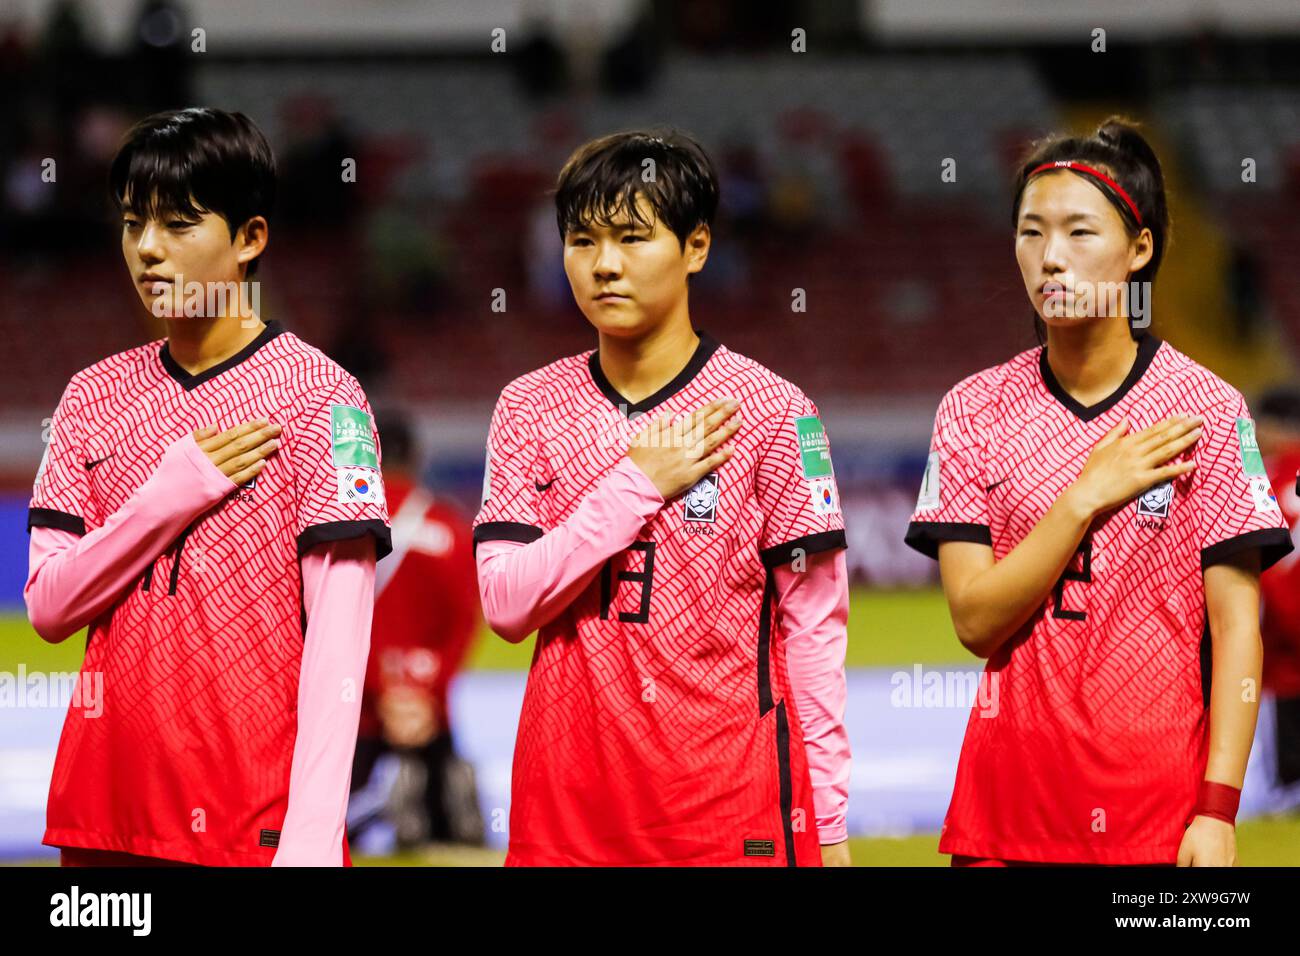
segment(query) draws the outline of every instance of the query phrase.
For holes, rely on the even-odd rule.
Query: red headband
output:
[[[1142,217],[1135,202],[1125,190],[1115,181],[1100,171],[1077,161],[1064,160],[1045,163],[1031,170],[1025,181],[1042,171],[1061,168],[1071,170],[1089,175],[1109,185],[1129,207],[1138,225],[1142,225]]]

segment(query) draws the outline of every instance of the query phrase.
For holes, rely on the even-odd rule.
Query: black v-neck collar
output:
[[[1141,378],[1151,363],[1163,341],[1148,332],[1139,339],[1137,354],[1133,365],[1125,378],[1115,391],[1097,403],[1086,407],[1068,393],[1056,378],[1048,361],[1046,344],[1040,350],[1039,365],[1042,378],[1049,392],[1068,410],[1082,421],[1090,421],[1116,405],[1133,387]]]
[[[597,387],[613,405],[623,411],[626,416],[645,413],[680,392],[703,368],[715,351],[720,347],[720,343],[705,331],[697,329],[696,333],[699,339],[696,349],[686,366],[663,387],[639,402],[632,403],[611,384],[599,364],[599,348],[590,354],[588,363],[592,380]]]
[[[286,330],[275,320],[270,320],[255,339],[234,355],[220,363],[197,374],[192,374],[179,365],[170,353],[168,342],[164,342],[159,351],[159,359],[165,371],[187,391],[242,363],[273,338]]]

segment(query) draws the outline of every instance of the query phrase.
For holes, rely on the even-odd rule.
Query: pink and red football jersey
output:
[[[1293,548],[1260,458],[1247,408],[1238,391],[1155,336],[1141,338],[1134,368],[1116,392],[1096,405],[1082,407],[1056,380],[1041,348],[964,379],[944,397],[937,415],[926,474],[906,541],[933,558],[943,540],[988,543],[999,561],[1023,539],[1081,471],[1094,446],[1124,416],[1134,432],[1177,414],[1204,416],[1204,433],[1188,453],[1197,463],[1194,472],[1155,487],[1095,519],[1073,560],[1044,604],[989,660],[982,677],[981,704],[972,708],[939,849],[943,853],[1028,861],[1128,864],[1173,863],[1207,761],[1210,660],[1203,569],[1248,549],[1258,550],[1266,568]]]
[[[514,757],[508,865],[820,865],[820,850],[800,723],[791,696],[783,644],[775,629],[773,567],[846,544],[826,433],[814,405],[799,389],[700,331],[700,344],[686,368],[660,391],[640,402],[628,403],[605,378],[595,351],[567,357],[517,379],[503,390],[491,423],[484,503],[475,523],[474,540],[533,541],[563,521],[624,456],[640,413],[683,415],[717,398],[738,398],[743,421],[730,460],[658,511],[628,549],[608,560],[567,609],[540,629],[525,693]]]
[[[301,595],[300,556],[316,544],[367,534],[375,536],[377,558],[392,550],[380,472],[380,447],[367,400],[356,380],[322,353],[272,321],[243,351],[214,367],[192,376],[173,360],[163,339],[104,359],[71,378],[53,418],[51,438],[33,491],[28,524],[85,534],[101,526],[152,475],[168,445],[209,423],[223,430],[260,416],[282,425],[281,445],[257,477],[201,516],[89,630],[82,680],[102,675],[103,700],[93,711],[75,699],[65,720],[52,777],[45,844],[107,850],[210,865],[270,865],[286,812],[306,618]]]

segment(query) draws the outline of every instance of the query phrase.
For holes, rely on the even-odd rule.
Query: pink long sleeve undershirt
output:
[[[490,541],[479,543],[475,549],[480,594],[486,618],[496,634],[515,644],[557,615],[575,599],[607,559],[632,544],[645,522],[665,504],[652,482],[630,458],[624,457],[562,524],[532,543]]]
[[[630,545],[645,524],[665,503],[651,480],[627,457],[591,491],[567,520],[533,542],[485,541],[476,547],[479,587],[486,620],[499,635],[516,643],[560,613],[584,589],[607,559]],[[783,565],[774,570],[779,631],[784,637],[791,688],[804,735],[820,843],[833,844],[847,839],[845,818],[850,762],[848,738],[843,723],[846,695],[844,663],[847,642],[848,576],[843,549],[809,556],[806,571],[795,571]]]
[[[111,607],[152,561],[169,548],[192,521],[234,490],[237,485],[209,460],[190,434],[169,446],[153,475],[101,526],[82,535],[50,528],[33,527],[29,550],[29,576],[23,591],[29,618],[38,635],[55,644],[82,629]]]
[[[810,555],[806,571],[798,572],[783,564],[774,570],[779,633],[783,635],[792,693],[801,724],[811,781],[820,842],[827,845],[847,840],[846,813],[851,762],[850,747],[844,720],[847,693],[845,669],[849,599],[847,558],[844,549]]]
[[[303,593],[308,622],[298,692],[298,729],[291,766],[287,812],[273,866],[341,866],[352,767],[358,733],[363,683],[369,650],[374,603],[375,541],[368,535],[316,546],[302,557]]]
[[[375,557],[373,540],[369,537],[324,543],[302,557],[303,590],[308,622],[298,691],[298,730],[291,767],[288,806],[274,865],[341,865],[343,832],[372,618]],[[43,639],[59,643],[107,611],[190,522],[236,488],[188,435],[169,447],[153,476],[99,528],[82,535],[60,529],[33,527],[29,551],[29,577],[23,590],[31,622]],[[356,693],[343,693],[347,679]]]

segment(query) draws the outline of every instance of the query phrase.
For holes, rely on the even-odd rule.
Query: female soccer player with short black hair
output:
[[[260,130],[244,115],[198,107],[147,116],[130,130],[110,169],[110,196],[119,210],[122,257],[144,308],[166,321],[168,336],[108,357],[73,375],[55,411],[29,509],[29,573],[24,593],[31,624],[52,644],[90,627],[78,686],[102,688],[102,696],[74,695],[65,720],[51,779],[44,843],[60,848],[64,865],[351,865],[344,825],[361,700],[338,689],[363,685],[372,619],[375,563],[393,549],[380,469],[381,451],[367,397],[354,376],[274,320],[262,322],[246,282],[267,247],[276,178],[273,154]]]
[[[962,380],[940,402],[923,487],[905,540],[938,561],[957,636],[986,664],[983,690],[998,706],[971,712],[940,847],[958,865],[1011,863],[1232,865],[1235,861],[1235,812],[1255,726],[1260,669],[1259,572],[1293,549],[1261,464],[1248,411],[1239,391],[1147,331],[1150,300],[1139,284],[1153,280],[1167,243],[1168,217],[1160,162],[1136,128],[1112,118],[1088,138],[1055,137],[1037,145],[1018,172],[1015,193],[1016,256],[1045,344]],[[1128,303],[1147,303],[1139,316]]]
[[[491,419],[483,503],[473,529],[480,586],[486,620],[506,639],[519,642],[538,629],[512,766],[509,865],[847,865],[848,738],[843,724],[848,602],[846,540],[828,439],[816,406],[798,387],[692,326],[687,283],[706,263],[719,188],[713,165],[699,144],[681,133],[632,130],[596,139],[577,149],[558,176],[555,201],[565,269],[578,307],[597,333],[596,348],[552,362],[507,384]]]

